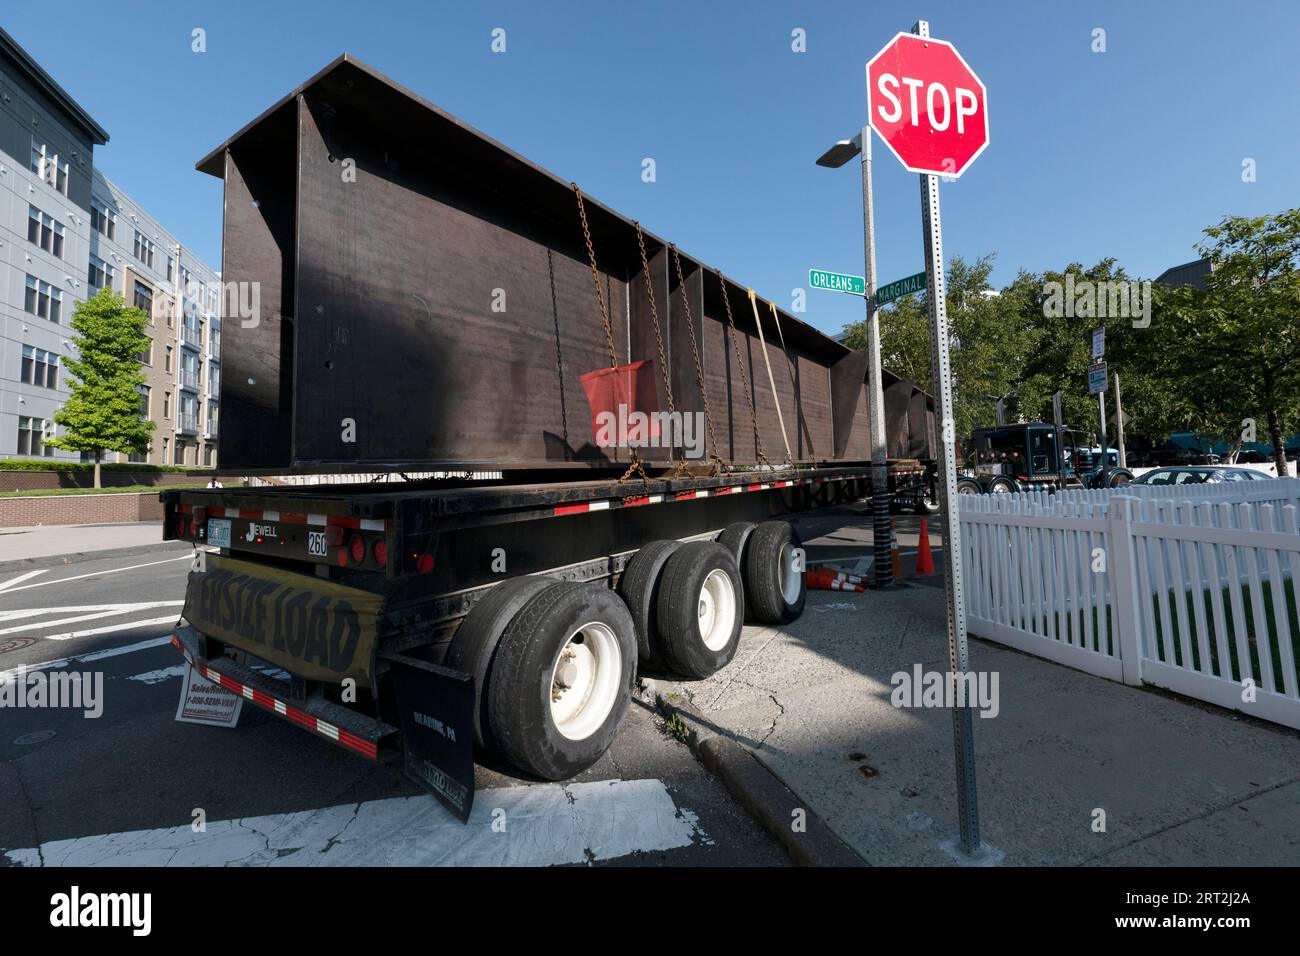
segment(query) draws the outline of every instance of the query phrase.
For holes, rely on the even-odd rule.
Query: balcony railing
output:
[[[182,325],[181,334],[183,343],[196,349],[201,349],[202,336],[199,330],[188,325]]]
[[[204,437],[208,439],[214,439],[218,437],[218,422],[209,421],[205,427]]]
[[[178,417],[177,431],[192,434],[197,432],[197,415],[185,415],[183,414]]]
[[[183,367],[180,371],[180,382],[183,387],[198,390],[199,386],[199,376],[197,370],[187,369]]]

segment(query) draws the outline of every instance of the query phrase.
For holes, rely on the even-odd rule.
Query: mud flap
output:
[[[400,717],[404,772],[413,781],[428,790],[464,822],[469,819],[474,797],[473,720],[475,701],[473,679],[470,675],[399,654],[384,654],[384,658],[391,663]]]

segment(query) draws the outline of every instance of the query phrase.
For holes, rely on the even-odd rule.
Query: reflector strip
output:
[[[196,660],[185,647],[176,634],[171,637],[171,643],[198,672],[207,679],[273,713],[286,718],[310,731],[349,748],[372,760],[377,762],[377,744],[361,738],[267,694],[221,673],[209,664]]]

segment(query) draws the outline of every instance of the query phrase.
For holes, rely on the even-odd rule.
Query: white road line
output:
[[[60,584],[85,578],[123,572],[182,560],[193,561],[193,554],[186,554],[179,557],[146,563],[127,567],[94,572],[53,580],[40,582],[7,589],[4,593],[8,594],[36,587]]]
[[[175,625],[180,615],[175,613],[167,616],[112,625],[104,627],[83,630],[54,635],[43,635],[44,640],[62,641],[82,637],[113,633],[139,627],[162,624]]]
[[[19,668],[0,671],[0,682],[11,679],[21,671],[30,672],[38,670],[55,669],[74,663],[95,661],[151,649],[170,644],[171,636],[166,636],[123,646],[47,661],[23,665]]]
[[[0,635],[67,624],[113,616],[161,607],[182,607],[185,601],[164,601],[133,604],[104,606],[90,613],[47,621],[33,622],[6,628],[0,628]],[[34,616],[52,611],[60,611],[65,609],[43,609],[31,611],[27,616]]]
[[[180,664],[169,667],[130,676],[128,680],[137,681],[148,684],[154,684],[182,676],[185,672],[187,664]]]
[[[39,848],[7,850],[3,855],[11,864],[35,866],[357,866],[542,866],[612,859],[638,851],[655,852],[708,842],[693,812],[676,806],[661,780],[651,779],[496,788],[478,792],[469,824],[463,825],[429,795],[385,799],[322,809],[207,823],[205,833],[194,833],[189,825],[46,842]]]
[[[24,574],[5,582],[0,583],[0,593],[22,582],[38,576],[42,574],[47,573],[48,569],[36,570]]]
[[[147,602],[143,603],[104,603],[92,605],[63,606],[43,608],[31,608],[0,611],[0,622],[4,622],[55,613],[75,613],[99,611],[140,609],[155,606],[169,605],[173,602]]]

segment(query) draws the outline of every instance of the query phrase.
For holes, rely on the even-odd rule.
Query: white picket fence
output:
[[[968,629],[973,634],[1113,680],[1158,686],[1300,729],[1297,654],[1300,572],[1300,479],[1275,479],[1247,484],[1130,487],[1107,490],[960,496],[960,512]]]

